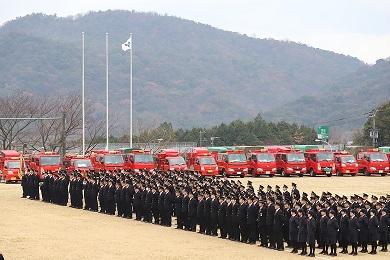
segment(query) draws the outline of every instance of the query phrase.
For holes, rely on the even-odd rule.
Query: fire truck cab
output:
[[[279,147],[274,150],[276,163],[277,173],[283,176],[297,175],[301,178],[306,172],[306,164],[304,154],[299,150],[292,149],[287,147]]]
[[[356,160],[349,152],[345,151],[334,152],[335,164],[335,168],[337,176],[349,175],[354,176],[358,173],[358,164]]]
[[[30,168],[35,171],[38,172],[39,177],[42,178],[42,176],[43,172],[47,172],[51,171],[52,173],[56,173],[60,171],[62,167],[60,156],[58,153],[54,152],[40,152],[31,155],[29,165]]]
[[[358,164],[358,170],[365,175],[368,176],[372,174],[380,174],[381,176],[385,176],[389,171],[389,161],[385,153],[381,152],[378,148],[374,148],[372,149],[367,149],[367,151],[363,151],[358,153],[356,157]]]
[[[146,170],[151,171],[155,169],[155,165],[153,156],[149,150],[146,150],[134,148],[124,148],[122,149],[118,149],[122,152],[124,160],[126,170],[131,170],[135,172],[139,172],[141,170]]]
[[[76,170],[80,171],[84,176],[88,171],[90,171],[94,170],[94,169],[92,165],[91,159],[86,156],[75,154],[66,154],[63,161],[64,166],[67,172],[70,173]]]
[[[158,170],[167,171],[172,171],[176,170],[180,171],[184,170],[188,170],[187,164],[182,156],[180,156],[178,151],[173,149],[162,149],[156,154],[157,166]]]
[[[20,181],[22,173],[22,170],[21,155],[19,152],[12,150],[4,150],[0,151],[0,172],[1,180],[3,180],[7,183]]]
[[[390,163],[390,146],[386,146],[388,147],[379,147],[379,150],[386,154],[388,158],[388,159]]]
[[[89,154],[90,160],[91,158],[92,165],[95,171],[102,171],[100,170],[108,171],[121,170],[125,169],[123,156],[120,151],[114,150],[107,151],[105,150],[94,150]]]
[[[258,150],[250,151],[247,153],[248,163],[248,173],[255,177],[259,176],[264,175],[271,177],[275,175],[277,168],[276,169],[275,155],[272,153],[267,150],[269,149],[262,149]]]
[[[205,147],[194,147],[187,153],[186,154],[187,163],[189,170],[200,173],[201,175],[206,176],[214,176],[219,174],[218,167],[214,157],[211,154]]]
[[[325,175],[329,177],[331,177],[335,172],[335,165],[333,152],[323,149],[309,149],[311,150],[306,150],[306,152],[304,153],[306,164],[307,173],[311,175],[313,177],[317,175]]]
[[[231,150],[224,147],[209,147],[208,149],[214,157],[217,162],[220,176],[221,175],[229,177],[230,176],[240,176],[241,178],[245,177],[248,173],[248,165],[247,161],[246,156],[243,150]]]

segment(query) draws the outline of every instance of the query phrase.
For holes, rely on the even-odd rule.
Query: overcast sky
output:
[[[320,48],[357,57],[369,63],[373,63],[380,58],[390,57],[390,0],[257,0],[120,0],[0,0],[0,23],[35,12],[39,12],[61,16],[68,16],[95,10],[120,9],[143,11],[151,11],[159,13],[172,15],[204,23],[226,30],[238,32],[261,38],[271,38],[296,41]]]

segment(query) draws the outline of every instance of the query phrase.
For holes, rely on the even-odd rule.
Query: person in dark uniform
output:
[[[359,244],[361,245],[361,249],[360,252],[363,253],[367,253],[368,251],[367,247],[368,243],[368,221],[367,212],[365,208],[364,208],[360,210],[359,215],[359,221],[358,219],[359,227]]]
[[[291,211],[291,216],[289,220],[289,240],[293,249],[291,252],[292,253],[298,253],[298,235],[299,219],[297,215],[297,210],[293,209]]]
[[[107,208],[107,213],[110,215],[115,215],[115,188],[113,184],[113,180],[111,180],[110,182],[109,180],[108,188],[106,196]]]
[[[212,237],[213,236],[218,236],[217,227],[218,229],[218,217],[219,203],[216,197],[216,195],[214,192],[211,196],[212,199],[211,204],[210,218],[211,222],[210,224],[211,228],[210,228]]]
[[[188,192],[185,190],[183,190],[183,194],[181,208],[180,217],[181,215],[181,221],[183,226],[185,230],[189,230],[188,212],[188,206],[190,198],[189,199]]]
[[[198,203],[196,213],[197,224],[199,224],[199,233],[204,234],[205,234],[205,215],[204,211],[205,207],[205,202],[204,197],[202,193],[199,193],[198,196]]]
[[[227,238],[231,241],[234,236],[232,230],[233,232],[232,223],[232,215],[233,207],[232,198],[229,196],[227,196],[226,201],[226,216],[225,220],[226,224],[226,228]]]
[[[370,216],[368,222],[368,226],[369,242],[371,245],[371,251],[368,253],[371,254],[376,254],[378,237],[378,220],[376,216],[376,212],[375,209],[371,209],[369,212]]]
[[[210,197],[210,195],[208,191],[206,191],[205,194],[204,215],[205,225],[206,233],[207,235],[211,235],[211,207],[212,201]]]
[[[253,198],[251,197],[248,198],[247,218],[247,224],[248,236],[249,244],[255,244],[257,240],[257,221],[256,223],[258,211],[257,207],[253,202]]]
[[[314,212],[310,210],[307,215],[308,215],[307,222],[307,242],[309,245],[309,249],[310,251],[308,256],[311,257],[315,257],[315,249],[316,225],[316,221],[314,217]]]
[[[276,244],[276,249],[280,251],[283,251],[284,249],[283,238],[283,229],[284,219],[284,215],[281,208],[281,204],[278,202],[276,202],[275,205],[275,211],[274,216],[273,227],[272,231],[274,236],[274,240]]]
[[[152,188],[152,208],[151,208],[154,221],[153,223],[155,224],[159,224],[159,213],[158,206],[159,194],[156,187],[154,185]]]
[[[357,216],[356,217],[357,213],[356,210],[352,210],[350,211],[349,228],[349,240],[351,244],[352,250],[353,251],[349,254],[352,255],[357,255],[358,244],[359,236],[359,222]]]
[[[174,195],[169,191],[168,187],[165,187],[164,198],[164,205],[163,220],[164,218],[162,225],[165,226],[169,227],[172,226],[172,215],[173,211]]]
[[[319,231],[318,229],[319,235],[320,246],[322,249],[323,250],[319,253],[327,255],[328,253],[328,245],[327,230],[327,226],[329,218],[328,218],[326,209],[321,209],[320,212],[321,218],[320,216]]]
[[[349,220],[346,209],[342,209],[339,223],[339,238],[340,246],[342,247],[342,251],[339,253],[346,254],[348,253],[349,233]]]
[[[283,234],[283,238],[286,243],[287,243],[287,248],[292,247],[291,244],[289,237],[289,220],[291,216],[291,208],[290,201],[285,201],[284,206],[283,215],[284,213]]]
[[[327,234],[328,242],[330,246],[331,250],[329,255],[332,256],[337,256],[337,252],[336,251],[337,247],[336,247],[338,232],[339,227],[337,219],[335,217],[335,212],[334,210],[330,210],[329,213],[329,219],[327,225]]]
[[[136,186],[135,189],[134,197],[134,201],[133,203],[136,216],[136,220],[139,221],[142,219],[141,208],[141,193],[138,186]]]
[[[243,197],[242,196],[239,200],[239,204],[240,204],[238,211],[239,228],[240,232],[240,237],[237,238],[241,241],[241,242],[246,243],[248,239],[247,230],[247,213],[248,205]]]
[[[379,238],[380,246],[382,247],[380,251],[383,252],[387,252],[388,238],[388,234],[389,218],[387,213],[387,209],[382,209],[381,212],[381,214],[379,222],[379,229],[378,227],[379,234]]]
[[[231,240],[236,241],[240,241],[240,231],[239,222],[240,224],[239,217],[239,211],[240,205],[239,200],[236,196],[233,200],[232,207],[232,232],[233,236],[231,239]]]
[[[299,223],[298,228],[298,242],[300,245],[302,251],[301,251],[300,255],[307,255],[307,219],[305,215],[304,211],[302,208],[298,210]]]
[[[218,224],[220,231],[220,238],[225,239],[226,239],[227,235],[226,222],[226,218],[227,204],[224,197],[222,196],[221,195],[219,199],[218,218]]]
[[[20,198],[27,198],[27,172],[26,172],[22,175],[21,181],[22,193],[22,197]]]
[[[300,193],[298,189],[297,190],[297,185],[294,183],[292,183],[292,185],[291,196],[297,200],[300,200]]]
[[[165,195],[164,190],[162,186],[160,186],[158,190],[159,190],[158,207],[159,211],[159,215],[160,219],[159,223],[162,225],[163,218],[164,214],[164,197]]]
[[[273,203],[274,202],[272,197],[270,195],[267,199],[267,207],[266,220],[267,238],[267,244],[271,249],[275,249],[275,243],[274,236],[272,231],[273,227],[274,215],[275,211],[275,207]]]
[[[153,198],[153,194],[149,187],[148,187],[144,190],[146,191],[145,195],[144,210],[144,221],[150,223],[152,223],[152,208]]]
[[[189,192],[188,212],[188,230],[194,232],[196,232],[197,216],[197,207],[198,201],[196,200],[192,191]]]
[[[262,199],[260,199],[259,203],[259,207],[257,223],[258,227],[258,232],[260,236],[260,246],[263,247],[267,247],[267,236],[266,215],[267,211],[266,202]]]

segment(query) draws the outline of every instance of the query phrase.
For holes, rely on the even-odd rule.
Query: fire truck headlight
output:
[[[341,163],[341,167],[346,167],[346,164],[343,163],[342,165]]]
[[[229,168],[228,171],[230,172],[234,172],[234,169]]]
[[[374,167],[370,167],[371,170],[376,171],[376,168]]]
[[[272,170],[274,173],[277,169],[276,168],[272,168]]]
[[[317,167],[319,171],[320,169],[321,171],[321,165],[319,163]]]
[[[216,166],[215,168],[216,172],[218,170],[218,166]]]
[[[204,171],[205,169],[204,165],[203,167],[202,165],[201,170]]]
[[[246,172],[248,171],[248,168],[244,168],[243,171]]]
[[[13,171],[9,170],[8,171],[7,173],[10,175],[13,175]]]
[[[262,172],[264,170],[261,168],[257,168],[258,173],[259,172]]]
[[[389,169],[389,167],[385,167],[385,170],[388,171]]]
[[[293,169],[289,167],[288,166],[287,171],[293,171]]]

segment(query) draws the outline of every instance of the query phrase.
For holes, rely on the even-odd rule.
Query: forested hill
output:
[[[115,113],[120,122],[126,123],[128,116],[129,55],[121,51],[121,43],[126,41],[130,31],[134,36],[133,46],[134,56],[134,105],[136,117],[149,121],[170,121],[175,127],[208,126],[237,119],[245,119],[253,117],[262,111],[268,111],[304,96],[320,97],[334,86],[334,81],[367,66],[357,59],[291,42],[278,41],[270,39],[257,39],[236,33],[224,31],[210,26],[174,17],[126,11],[107,11],[91,13],[74,17],[62,18],[40,14],[29,15],[6,23],[0,29],[0,90],[4,93],[20,89],[35,95],[52,95],[81,89],[81,31],[86,32],[86,82],[88,105],[93,107],[97,113],[104,113],[105,77],[105,33],[109,32],[111,110]]]
[[[297,122],[316,125],[321,124],[326,124],[335,128],[360,128],[367,119],[370,111],[382,103],[390,101],[390,58],[378,60],[375,65],[367,67],[363,67],[354,73],[345,76],[335,81],[326,92],[319,96],[306,95],[277,108],[266,114],[266,118],[271,118],[275,120],[286,120],[292,122]]]

